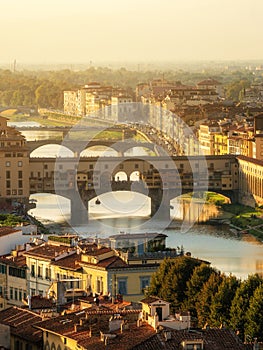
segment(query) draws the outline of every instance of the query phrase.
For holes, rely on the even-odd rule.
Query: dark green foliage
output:
[[[199,295],[199,299],[196,305],[196,310],[198,319],[198,323],[200,327],[202,327],[207,323],[211,326],[212,326],[211,321],[211,308],[213,301],[214,296],[217,292],[218,291],[218,287],[222,281],[223,278],[220,272],[212,272],[208,280],[204,283],[201,291]]]
[[[0,226],[15,226],[23,222],[27,222],[20,217],[20,216],[9,214],[0,214]]]
[[[244,333],[245,325],[248,320],[248,314],[247,314],[249,307],[249,302],[255,291],[263,283],[263,279],[257,274],[254,275],[250,275],[247,280],[243,281],[237,289],[234,297],[232,303],[230,311],[230,325],[233,330],[238,331],[241,339],[244,340]]]
[[[201,261],[193,258],[184,256],[181,256],[175,259],[166,259],[161,265],[158,271],[154,275],[151,281],[149,290],[149,294],[153,295],[157,295],[165,300],[169,301],[171,303],[171,307],[175,310],[181,309],[184,301],[186,297],[186,283],[190,278],[192,274],[195,267],[201,265]]]
[[[193,273],[190,279],[188,280],[186,284],[187,288],[186,293],[185,308],[190,311],[193,317],[197,317],[197,315],[196,306],[199,300],[199,296],[205,282],[207,282],[209,278],[213,272],[217,271],[206,263],[202,263],[201,265],[196,267],[193,271]]]
[[[230,320],[230,310],[232,301],[235,295],[236,291],[240,284],[240,281],[234,276],[228,276],[222,275],[222,283],[218,286],[218,290],[214,296],[212,300],[211,307],[211,312],[210,316],[211,322],[213,326],[228,325]]]
[[[250,300],[249,304],[249,308],[247,312],[247,319],[245,327],[245,335],[247,335],[252,339],[257,338],[258,341],[263,341],[263,286],[262,284],[258,287],[257,287],[253,295]]]

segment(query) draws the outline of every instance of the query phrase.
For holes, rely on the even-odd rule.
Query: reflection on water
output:
[[[205,203],[202,201],[195,200],[183,199],[179,197],[174,199],[170,202],[172,208],[171,211],[171,217],[175,219],[184,220],[191,222],[197,222],[201,223],[214,218],[218,217],[219,213],[219,209],[213,204],[209,203]]]
[[[183,245],[186,251],[190,251],[193,256],[205,260],[210,261],[213,266],[226,273],[231,273],[241,278],[246,278],[248,274],[255,273],[259,273],[263,274],[263,246],[254,240],[250,241],[246,240],[248,236],[238,237],[229,230],[227,226],[219,226],[199,225],[189,226],[189,230],[185,232],[180,231],[180,221],[173,221],[171,227],[162,231],[162,223],[155,222],[155,226],[152,225],[152,221],[148,221],[150,204],[148,199],[133,193],[116,192],[112,196],[106,195],[100,196],[101,205],[95,205],[95,199],[90,202],[89,208],[91,219],[87,227],[70,227],[66,225],[59,228],[59,232],[77,232],[83,236],[104,238],[122,231],[129,233],[148,232],[163,232],[168,235],[167,242],[167,246],[174,247]],[[51,219],[62,222],[64,218],[62,214],[61,207],[67,214],[67,219],[69,219],[70,208],[69,201],[60,197],[59,199],[54,195],[34,195],[30,197],[37,199],[37,208],[29,212],[36,217],[41,217],[43,222],[47,223]],[[202,213],[203,217],[215,216],[217,209],[212,205],[206,204]],[[171,211],[180,218],[187,210],[188,203],[185,210],[180,205]],[[194,211],[198,211],[198,202],[193,205]],[[189,213],[190,218],[196,214]],[[141,227],[142,223],[145,225],[143,229]],[[136,205],[139,210],[136,210]]]

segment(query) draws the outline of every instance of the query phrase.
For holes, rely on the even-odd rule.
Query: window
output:
[[[18,163],[18,167],[22,167],[23,166],[23,162],[22,161],[18,161],[17,165]]]
[[[21,302],[22,298],[22,290],[19,290],[19,299]]]
[[[6,265],[0,264],[0,273],[2,274],[6,274]]]
[[[17,190],[15,189],[13,190],[12,191],[12,195],[17,195]]]
[[[144,289],[150,285],[150,276],[141,276],[140,279],[140,288],[143,293],[144,291]]]
[[[136,170],[137,168],[138,170],[139,166],[136,162],[135,167]]]
[[[26,278],[26,274],[25,269],[17,268],[19,267],[14,267],[10,266],[9,269],[8,275],[20,278]]]
[[[18,191],[18,195],[23,195],[23,190],[19,189]]]
[[[18,300],[18,290],[19,289],[15,288],[14,299],[17,300]]]
[[[0,295],[2,298],[3,294],[3,288],[4,287],[0,286]]]
[[[50,268],[46,268],[45,271],[46,280],[50,280],[51,278],[51,272]]]
[[[122,295],[126,295],[127,293],[127,278],[118,278],[118,293]]]
[[[42,278],[42,266],[38,266],[38,277],[41,278]]]
[[[48,165],[46,163],[44,166],[44,169],[48,169]]]
[[[90,164],[89,167],[90,170],[94,169],[93,168],[93,164]]]
[[[31,265],[31,276],[34,277],[35,277],[35,265]]]
[[[23,181],[22,180],[18,180],[18,187],[21,188],[23,187]]]
[[[10,171],[6,171],[6,179],[10,179],[11,175],[10,177]]]
[[[23,173],[20,169],[18,172],[18,178],[21,179],[22,179],[23,175]]]
[[[11,187],[11,183],[10,180],[7,180],[6,183],[6,188],[10,188]]]
[[[33,288],[31,288],[31,296],[34,296],[36,294],[36,290]]]
[[[13,289],[11,286],[9,291],[10,293],[10,299],[13,299]]]
[[[6,161],[6,167],[10,167],[11,164],[10,161]]]

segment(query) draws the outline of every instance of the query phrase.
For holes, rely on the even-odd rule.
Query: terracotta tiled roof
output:
[[[55,307],[53,306],[56,306],[53,301],[49,299],[41,296],[40,295],[36,295],[31,297],[31,309],[51,309]],[[24,302],[28,305],[28,300],[27,298]]]
[[[190,331],[186,330],[182,330],[178,331],[174,330],[171,331],[171,339],[166,342],[162,332],[157,334],[140,344],[134,347],[133,350],[161,350],[165,349],[169,350],[176,349],[180,349],[183,341],[195,341],[202,340],[204,345],[204,350],[245,350],[245,346],[238,338],[233,332],[227,329],[206,329],[208,330]]]
[[[118,256],[114,256],[107,259],[105,259],[99,262],[97,265],[101,267],[110,268],[123,267],[128,265]]]
[[[54,259],[61,254],[67,252],[70,248],[66,246],[60,245],[54,245],[46,243],[46,244],[33,248],[23,254],[26,256],[32,256],[44,258],[52,260],[53,259]]]
[[[146,304],[150,304],[159,300],[160,300],[160,298],[152,296],[148,296],[150,297],[147,297],[141,300],[142,303]]]
[[[21,231],[21,229],[20,228],[16,228],[8,227],[2,226],[4,227],[0,227],[0,237],[1,237],[12,234],[19,232],[17,231]]]
[[[100,338],[100,332],[105,333],[109,333],[109,320],[110,316],[116,314],[116,312],[109,311],[105,312],[99,312],[93,311],[91,312],[83,310],[74,314],[70,314],[58,317],[51,320],[43,321],[36,326],[43,330],[47,330],[75,340],[81,346],[85,349],[96,350],[105,349],[105,345]],[[115,350],[117,346],[119,350],[127,350],[132,348],[152,336],[155,332],[152,327],[146,324],[138,328],[135,323],[138,316],[138,310],[132,310],[124,312],[117,313],[125,318],[129,323],[129,330],[125,330],[121,335],[120,330],[113,333],[117,335],[115,339],[110,339],[106,349]],[[84,324],[76,330],[74,325],[79,323],[82,318]],[[91,329],[91,338],[89,335]]]
[[[38,322],[42,321],[42,318],[34,312],[16,307],[13,307],[0,311],[0,324],[7,325],[11,327],[11,334],[34,343],[40,344],[42,340],[42,332],[34,328],[33,329],[33,325]]]
[[[79,264],[79,263],[81,259],[79,254],[76,253],[69,256],[67,256],[56,261],[52,262],[52,265],[59,266],[59,267],[68,269],[76,271],[81,269],[81,267]]]
[[[81,265],[90,266],[94,266],[103,268],[107,269],[112,268],[124,267],[128,267],[128,264],[123,261],[120,257],[116,256],[113,256],[106,259],[104,259],[95,264],[83,261],[82,260]]]
[[[0,257],[0,261],[1,261],[6,264],[11,266],[22,267],[26,267],[26,258],[23,256],[17,256],[17,257],[10,255],[5,255],[7,256],[2,256]]]
[[[102,255],[111,251],[113,250],[111,248],[103,247],[102,248],[98,248],[88,252],[88,255],[97,256]]]

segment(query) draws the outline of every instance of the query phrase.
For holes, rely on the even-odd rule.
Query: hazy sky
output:
[[[28,63],[61,63],[99,61],[167,61],[200,59],[205,60],[244,59],[263,59],[263,0],[84,0],[0,0],[0,44],[1,50],[0,63],[10,62],[15,59],[19,62]]]

